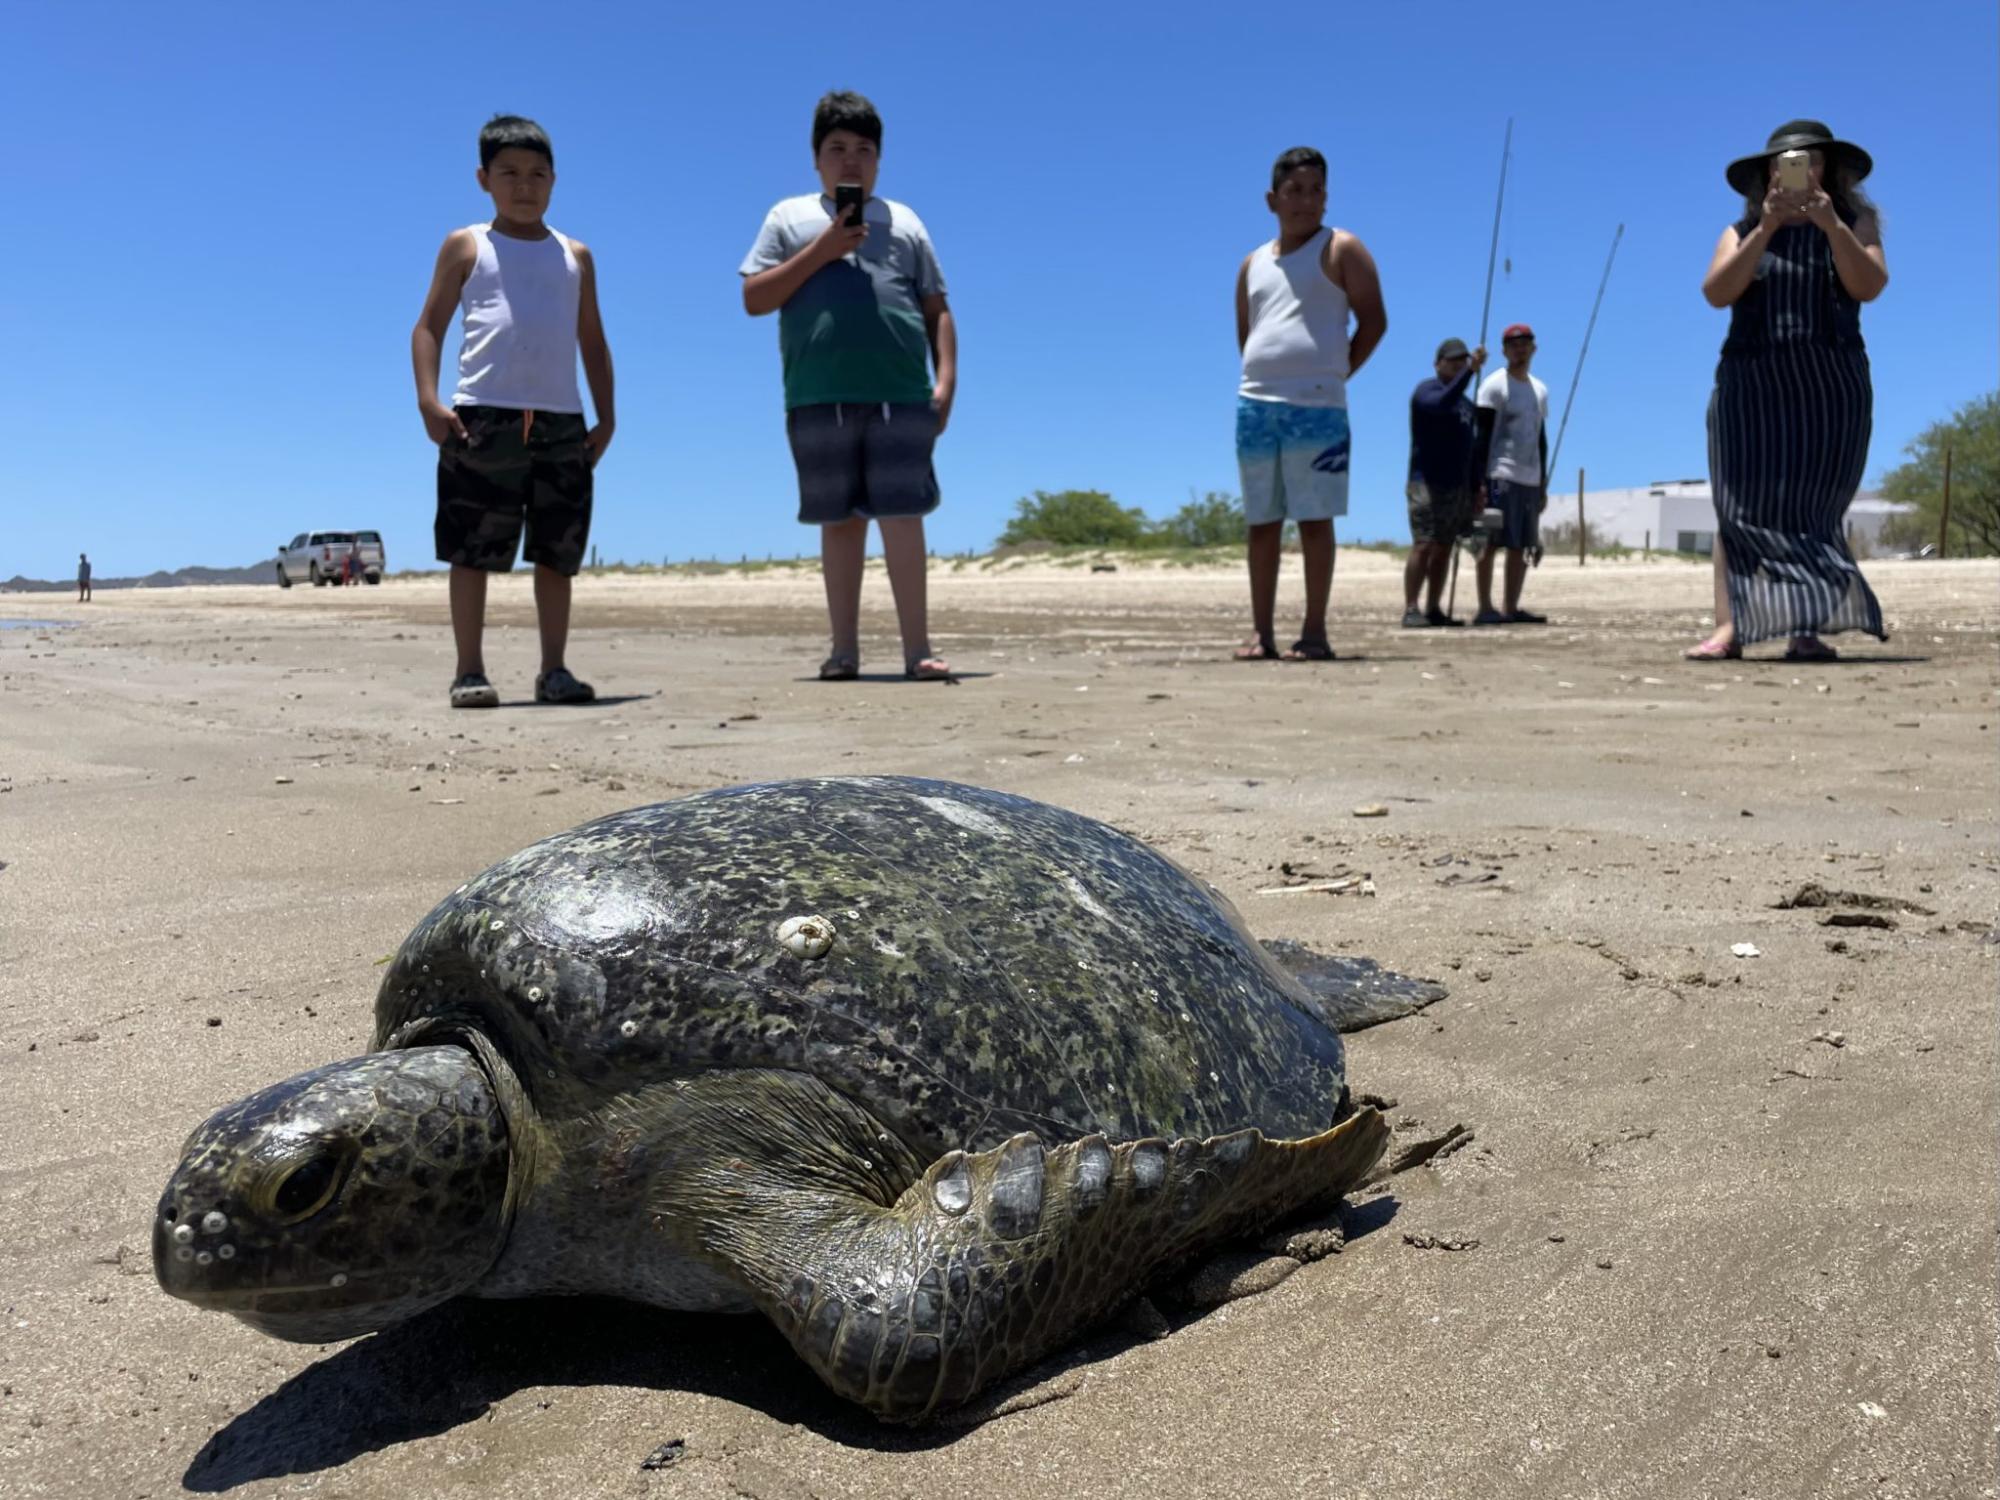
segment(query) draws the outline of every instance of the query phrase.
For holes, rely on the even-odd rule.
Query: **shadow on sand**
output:
[[[1740,669],[1759,667],[1796,671],[1829,669],[1870,668],[1897,665],[1911,665],[1930,664],[1933,659],[1930,655],[1908,654],[1874,654],[1864,655],[1845,652],[1836,658],[1828,660],[1791,659],[1783,655],[1759,656],[1746,656],[1732,660],[1727,664]]]
[[[818,684],[824,682],[834,689],[852,683],[908,684],[914,686],[934,684],[955,685],[960,683],[984,680],[996,675],[989,671],[965,670],[954,669],[948,677],[915,679],[900,671],[877,671],[861,670],[854,677],[836,679],[818,677],[815,673],[794,677],[794,682]]]
[[[502,700],[496,707],[502,709],[530,709],[542,711],[561,711],[572,712],[607,708],[637,702],[649,701],[661,696],[658,692],[602,695],[586,702],[574,704],[558,704],[544,703],[532,698]]]
[[[605,1299],[537,1299],[509,1302],[462,1299],[378,1334],[355,1341],[299,1372],[215,1433],[189,1463],[181,1482],[190,1492],[220,1493],[251,1482],[334,1469],[369,1453],[454,1430],[522,1388],[614,1386],[704,1394],[759,1410],[781,1423],[799,1424],[842,1446],[885,1452],[928,1450],[955,1442],[986,1418],[1014,1408],[1014,1398],[1146,1340],[1114,1326],[1100,1330],[935,1422],[914,1428],[881,1424],[824,1388],[763,1318],[680,1315]],[[1400,1207],[1393,1195],[1346,1206],[1342,1218],[1350,1242],[1389,1224]],[[612,1460],[635,1467],[664,1433],[635,1432],[633,1451]],[[1192,1310],[1170,1319],[1176,1329],[1197,1321],[1207,1310]]]

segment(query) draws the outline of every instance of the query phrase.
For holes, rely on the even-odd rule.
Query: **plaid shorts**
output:
[[[467,432],[467,441],[450,440],[440,448],[437,473],[436,555],[439,561],[489,572],[510,572],[518,551],[527,561],[573,577],[585,560],[592,505],[593,477],[585,441],[587,427],[582,415],[524,411],[503,407],[461,406],[456,411]]]
[[[941,496],[931,457],[939,430],[935,408],[927,403],[821,404],[792,408],[787,414],[787,431],[798,474],[800,493],[799,522],[829,525],[856,517],[904,517],[925,515],[936,509]]]
[[[1475,510],[1475,492],[1467,487],[1433,489],[1423,478],[1411,478],[1405,486],[1412,543],[1452,542],[1471,526]]]

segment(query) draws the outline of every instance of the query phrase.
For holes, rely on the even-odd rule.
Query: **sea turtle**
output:
[[[1226,899],[1142,843],[1097,821],[1016,796],[934,780],[865,776],[784,781],[709,792],[613,815],[537,843],[456,889],[404,941],[379,988],[373,1052],[298,1075],[222,1110],[194,1131],[160,1202],[152,1236],[157,1277],[166,1291],[285,1339],[322,1343],[380,1329],[454,1295],[608,1294],[674,1309],[763,1311],[830,1387],[886,1418],[910,1419],[962,1401],[1223,1243],[1337,1198],[1377,1162],[1389,1133],[1377,1110],[1350,1105],[1337,1026],[1406,1010],[1441,992],[1352,961],[1322,965],[1316,995],[1251,939]]]

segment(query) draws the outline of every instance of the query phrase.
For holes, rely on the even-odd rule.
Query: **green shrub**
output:
[[[1060,547],[1089,547],[1140,550],[1186,550],[1241,544],[1246,524],[1241,500],[1232,495],[1212,492],[1199,499],[1192,499],[1166,520],[1153,520],[1138,508],[1118,505],[1106,492],[1067,490],[1058,492],[1039,491],[1021,500],[996,545],[1016,547],[1036,543]]]
[[[1168,548],[1195,548],[1238,544],[1244,539],[1246,524],[1241,498],[1225,493],[1210,492],[1199,500],[1192,499],[1168,519],[1149,525],[1146,540],[1148,544]]]
[[[1068,490],[1054,493],[1039,491],[1016,502],[1016,512],[999,539],[999,545],[1006,546],[1038,541],[1063,546],[1135,547],[1141,545],[1147,528],[1146,516],[1136,508],[1119,506],[1108,494],[1096,491]]]

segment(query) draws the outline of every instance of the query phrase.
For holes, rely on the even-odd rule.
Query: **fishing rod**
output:
[[[1616,229],[1583,339],[1560,421],[1557,438],[1551,450],[1542,477],[1543,506],[1545,510],[1549,488],[1557,471],[1556,465],[1584,361],[1618,246],[1625,226],[1621,222]],[[1540,511],[1535,519],[1535,534],[1527,555],[1537,569],[1544,555],[1540,532]]]
[[[1511,150],[1511,137],[1513,118],[1509,116],[1503,141],[1503,152],[1485,283],[1478,346],[1485,347],[1489,323],[1491,293],[1501,227],[1507,171]]]
[[[1476,347],[1485,348],[1489,324],[1491,294],[1501,228],[1508,163],[1510,158],[1513,117],[1508,117],[1503,142],[1503,151],[1483,299],[1479,338]],[[1452,557],[1450,583],[1446,612],[1448,617],[1454,607],[1460,552],[1456,535],[1452,540]],[[1468,480],[1475,492],[1482,476],[1468,476]]]
[[[1620,222],[1614,235],[1593,305],[1562,414],[1557,438],[1552,448],[1549,463],[1549,474],[1544,478],[1552,478],[1556,471],[1556,465],[1584,361],[1608,282],[1612,266],[1625,226]]]

